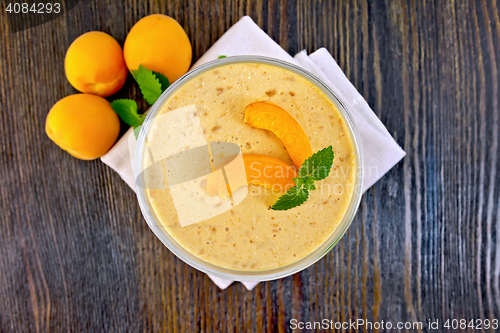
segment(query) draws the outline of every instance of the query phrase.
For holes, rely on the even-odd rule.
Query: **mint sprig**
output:
[[[131,70],[133,76],[136,81],[137,82],[145,100],[151,105],[155,103],[162,93],[169,87],[170,83],[167,77],[161,73],[152,71],[142,65],[141,64],[137,70]],[[142,124],[145,118],[145,114],[139,114],[137,104],[134,100],[128,99],[119,99],[110,103],[112,108],[125,123],[134,128],[133,132],[137,140]]]
[[[168,78],[164,75],[158,72],[152,71],[153,73],[159,81],[161,86],[162,93],[169,87],[170,83]]]
[[[145,99],[150,105],[154,104],[163,92],[162,88],[162,84],[157,75],[153,71],[148,69],[141,64],[137,70],[131,70],[132,75],[138,84],[141,91]],[[165,79],[167,77],[162,76],[162,82],[164,77]]]
[[[315,153],[304,162],[299,170],[298,174],[299,176],[293,179],[296,185],[283,194],[271,208],[274,210],[287,210],[301,205],[309,198],[309,192],[316,189],[315,181],[319,181],[325,179],[329,174],[333,164],[334,155],[332,145]]]
[[[332,145],[319,151],[314,154],[305,161],[299,170],[298,174],[300,178],[309,178],[315,181],[323,180],[327,177],[330,171],[333,161],[334,155]]]
[[[145,116],[141,114],[138,114],[138,108],[137,104],[134,100],[128,99],[118,99],[110,103],[112,108],[124,122],[128,124],[129,126],[134,127],[138,126],[142,124]]]

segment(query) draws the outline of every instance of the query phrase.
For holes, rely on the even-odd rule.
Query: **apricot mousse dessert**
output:
[[[356,151],[350,130],[336,106],[315,83],[292,70],[262,62],[237,62],[222,65],[205,70],[176,86],[161,106],[149,129],[144,144],[150,150],[160,142],[162,146],[175,139],[182,143],[197,140],[199,147],[205,140],[212,155],[212,173],[204,180],[197,183],[196,195],[206,194],[209,200],[232,200],[227,208],[204,220],[187,223],[179,216],[179,205],[168,175],[165,188],[150,186],[144,187],[144,195],[156,219],[181,248],[207,263],[230,271],[255,272],[277,269],[292,264],[305,257],[323,244],[339,226],[349,208],[354,192],[357,164]],[[170,134],[158,120],[160,116],[187,109],[192,123],[201,126],[199,133],[194,130],[180,131],[182,138],[164,138]],[[233,145],[240,159],[215,159],[213,143],[227,143]],[[244,165],[244,176],[231,184],[231,179]],[[160,176],[170,171],[162,161]],[[197,160],[192,158],[190,165],[198,167]],[[173,126],[177,127],[183,122],[178,119]],[[185,150],[194,148],[186,144]],[[237,195],[243,188],[244,195]]]

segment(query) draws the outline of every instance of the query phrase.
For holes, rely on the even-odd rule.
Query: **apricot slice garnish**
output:
[[[296,169],[288,163],[278,158],[272,156],[260,154],[242,154],[246,175],[246,184],[242,183],[232,184],[231,190],[234,191],[241,186],[251,184],[263,186],[271,189],[277,192],[285,192],[296,184],[292,181],[297,175]],[[213,173],[208,178],[206,188],[209,195],[214,196],[222,193],[221,190],[226,188],[226,184],[224,179],[220,173]],[[234,170],[233,164],[229,164],[223,168],[228,179],[239,179],[231,176],[237,174],[240,170]]]
[[[308,138],[304,130],[298,121],[288,112],[279,106],[269,102],[262,101],[252,103],[245,108],[245,123],[253,127],[267,130],[273,132],[283,143],[297,170],[301,167],[304,161],[312,155],[312,148]]]

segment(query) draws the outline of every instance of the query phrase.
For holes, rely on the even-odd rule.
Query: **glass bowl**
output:
[[[329,252],[341,239],[352,222],[360,203],[363,185],[363,157],[361,140],[349,111],[342,101],[328,86],[315,76],[300,67],[283,61],[267,57],[257,56],[233,56],[212,61],[204,64],[192,70],[176,81],[162,94],[151,108],[140,131],[138,138],[133,162],[134,176],[136,180],[136,191],[141,211],[147,223],[151,229],[164,245],[180,259],[192,267],[210,275],[229,280],[240,281],[266,281],[285,277],[303,270],[316,262]],[[177,242],[162,225],[152,208],[145,190],[141,185],[142,177],[142,169],[144,161],[146,135],[150,129],[154,118],[158,113],[163,105],[173,93],[187,82],[200,74],[217,67],[237,63],[259,63],[271,65],[283,68],[293,72],[305,78],[319,88],[335,106],[343,118],[349,132],[355,153],[356,167],[354,187],[352,196],[346,213],[335,230],[322,245],[306,256],[289,265],[269,270],[259,271],[238,271],[216,266],[197,257],[182,247]]]

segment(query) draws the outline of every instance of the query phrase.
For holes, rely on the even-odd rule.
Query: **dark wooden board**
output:
[[[289,332],[292,318],[302,321],[365,319],[371,321],[418,321],[456,319],[500,318],[500,196],[499,129],[500,5],[499,0],[456,1],[275,1],[81,1],[68,14],[32,29],[11,33],[5,14],[5,2],[0,7],[0,332],[122,332],[157,331],[180,332]],[[79,161],[58,148],[45,136],[44,125],[47,112],[58,99],[76,92],[65,79],[63,61],[66,49],[77,36],[92,29],[107,32],[123,44],[126,34],[137,20],[151,13],[166,13],[179,21],[190,37],[196,60],[240,17],[247,14],[289,53],[326,47],[408,155],[365,194],[355,220],[342,241],[321,261],[300,273],[278,281],[262,283],[250,292],[237,282],[226,290],[219,290],[205,275],[187,266],[166,249],[145,225],[134,194],[119,176],[99,161]],[[140,99],[140,93],[131,78],[117,96]]]

